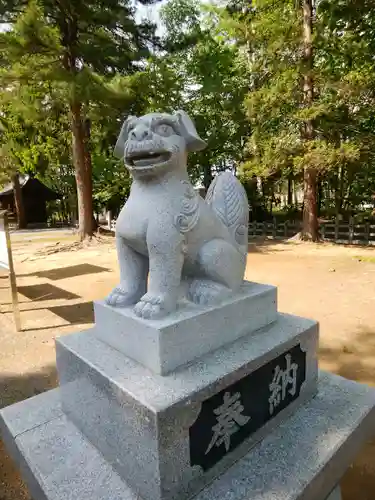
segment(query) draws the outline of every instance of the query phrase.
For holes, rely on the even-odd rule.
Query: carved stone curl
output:
[[[138,316],[149,319],[158,318],[175,311],[180,290],[181,279],[188,282],[188,298],[197,304],[205,304],[219,299],[238,290],[242,283],[245,269],[247,249],[248,203],[244,189],[237,179],[229,172],[220,173],[212,182],[205,201],[196,193],[188,178],[187,169],[187,152],[202,150],[206,145],[199,137],[192,121],[182,110],[172,115],[164,113],[152,113],[139,118],[129,117],[123,125],[115,149],[115,154],[123,159],[133,178],[130,195],[118,218],[116,226],[116,238],[120,275],[120,284],[114,288],[106,300],[109,305],[122,307],[134,304],[134,311]]]

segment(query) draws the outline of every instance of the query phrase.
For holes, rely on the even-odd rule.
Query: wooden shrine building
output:
[[[28,175],[23,176],[19,176],[19,181],[21,189],[26,220],[26,224],[43,224],[47,222],[47,202],[59,199],[60,195],[46,186],[40,180]],[[14,196],[12,183],[8,183],[0,192],[0,204],[2,209],[7,211],[16,216]]]

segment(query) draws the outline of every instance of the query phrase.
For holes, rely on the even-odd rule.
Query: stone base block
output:
[[[181,500],[197,492],[242,456],[258,441],[263,438],[317,392],[317,361],[318,327],[314,321],[280,314],[276,322],[258,332],[239,339],[230,345],[203,356],[197,361],[166,376],[155,374],[97,339],[94,330],[63,337],[57,341],[57,364],[61,388],[62,407],[67,416],[94,445],[134,491],[146,500]]]
[[[195,500],[221,500],[225,498],[232,500],[324,500],[330,494],[367,440],[373,437],[375,430],[375,389],[329,374],[321,373],[317,395],[237,462],[220,477],[196,495]],[[31,495],[39,500],[142,500],[120,477],[100,453],[62,412],[58,399],[59,389],[35,397],[0,410],[0,425],[5,442],[29,487]]]
[[[133,307],[121,308],[114,308],[107,305],[102,301],[94,302],[95,320],[96,324],[95,333],[96,337],[131,358],[137,361],[156,373],[165,374],[203,355],[253,332],[275,321],[277,316],[277,288],[272,286],[248,282],[244,283],[239,293],[216,305],[202,306],[186,303],[174,315],[158,320],[142,320],[133,313]]]

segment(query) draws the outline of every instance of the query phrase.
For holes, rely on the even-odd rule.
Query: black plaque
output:
[[[298,398],[303,383],[306,377],[306,355],[299,344],[203,402],[200,412],[196,420],[189,430],[190,444],[190,465],[200,465],[205,471],[212,467],[247,438]]]

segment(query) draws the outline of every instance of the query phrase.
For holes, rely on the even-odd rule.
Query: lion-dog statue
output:
[[[147,319],[157,319],[173,312],[176,308],[182,281],[185,285],[187,298],[197,304],[211,304],[238,291],[242,284],[245,270],[248,240],[248,203],[245,191],[236,177],[229,172],[224,172],[216,176],[209,188],[205,199],[198,195],[189,180],[187,169],[187,156],[189,152],[202,150],[206,145],[198,135],[193,122],[185,112],[178,110],[175,114],[151,113],[141,117],[129,117],[123,124],[114,152],[116,156],[123,159],[133,178],[130,194],[116,221],[116,241],[121,283],[114,288],[106,299],[107,304],[117,307],[133,305],[136,316]]]

